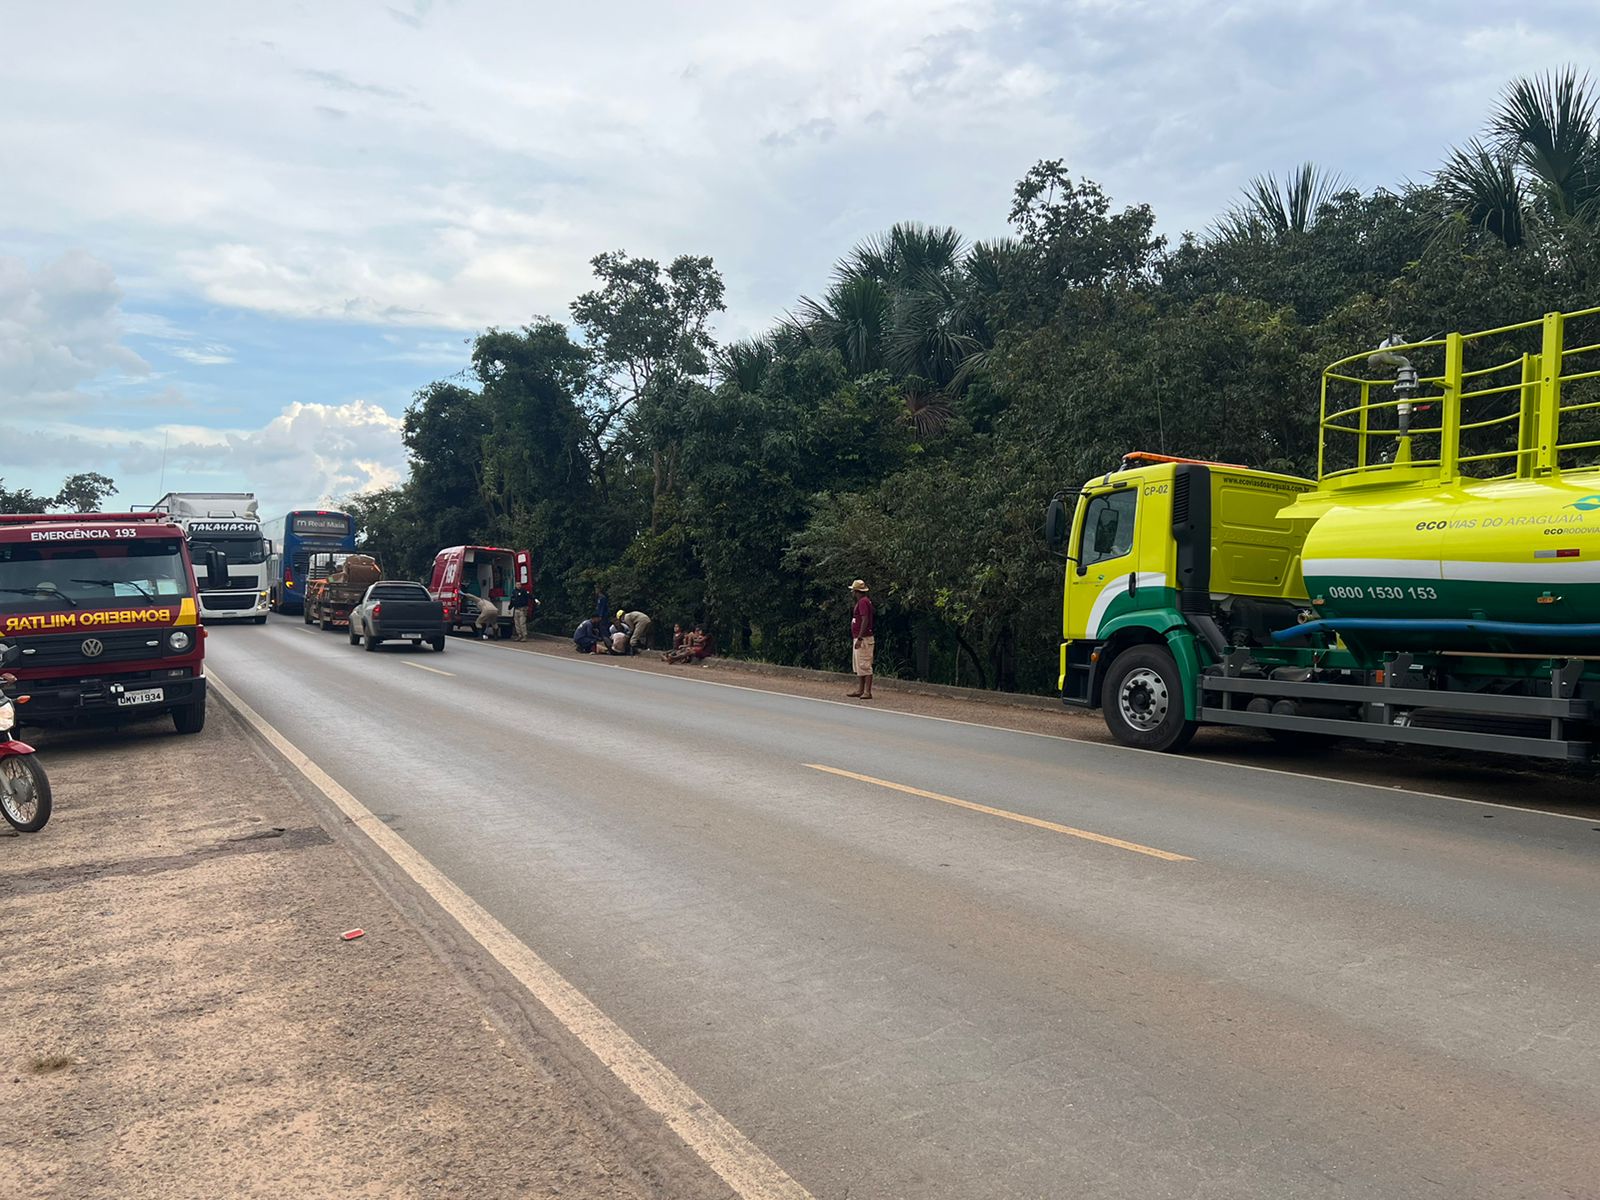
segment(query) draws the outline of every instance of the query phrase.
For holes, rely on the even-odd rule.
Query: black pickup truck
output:
[[[374,651],[385,640],[407,640],[419,643],[428,642],[439,653],[445,649],[447,628],[442,603],[432,597],[423,585],[412,581],[379,581],[368,587],[360,603],[351,610],[349,618],[349,641],[351,645],[362,644],[367,651]]]

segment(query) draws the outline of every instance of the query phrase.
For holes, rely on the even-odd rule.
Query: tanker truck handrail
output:
[[[1331,362],[1322,374],[1317,477],[1331,487],[1449,483],[1473,473],[1472,464],[1511,463],[1510,477],[1531,478],[1600,467],[1600,440],[1593,424],[1572,428],[1573,441],[1560,440],[1564,415],[1599,410],[1600,342],[1594,336],[1600,306],[1471,332],[1413,341],[1389,338],[1381,346]],[[1354,364],[1395,368],[1394,378],[1365,378],[1346,370]],[[1439,409],[1436,424],[1413,425],[1412,414],[1431,404]],[[1568,326],[1587,321],[1589,336],[1567,346]],[[1442,369],[1424,374],[1412,362],[1413,355],[1426,355],[1431,366],[1442,356]],[[1515,425],[1515,440],[1510,445],[1484,432]],[[1396,420],[1377,425],[1372,417],[1394,411]],[[1501,352],[1488,364],[1481,362],[1484,350]],[[1352,387],[1359,390],[1354,403],[1342,399]],[[1468,352],[1476,352],[1480,361],[1467,363]],[[1508,350],[1521,352],[1503,359]]]

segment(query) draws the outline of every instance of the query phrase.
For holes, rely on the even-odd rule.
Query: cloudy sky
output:
[[[824,282],[830,264],[855,241],[903,218],[953,224],[974,238],[1002,233],[1011,185],[1036,159],[1059,156],[1122,202],[1149,201],[1168,235],[1204,227],[1250,176],[1313,159],[1367,188],[1422,177],[1477,128],[1511,76],[1600,59],[1593,3],[1381,0],[965,0],[617,1],[602,5],[460,0],[281,4],[0,0],[0,164],[0,478],[46,491],[74,471],[101,470],[119,481],[121,502],[148,503],[166,489],[256,490],[267,515],[404,477],[397,419],[416,388],[461,369],[473,331],[554,314],[587,285],[587,259],[606,248],[647,255],[712,254],[729,283],[723,335],[753,332]]]

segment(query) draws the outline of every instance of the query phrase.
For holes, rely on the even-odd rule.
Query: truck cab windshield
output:
[[[150,539],[104,544],[0,544],[0,612],[23,614],[82,608],[106,609],[173,603],[191,595],[186,568],[178,539]]]
[[[258,535],[234,535],[230,536],[208,533],[191,539],[191,553],[195,563],[203,563],[207,552],[212,549],[222,552],[230,565],[258,565],[266,562],[267,558],[265,540]]]

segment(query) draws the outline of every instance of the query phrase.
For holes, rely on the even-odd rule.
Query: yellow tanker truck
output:
[[[1489,330],[1407,343],[1397,336],[1327,367],[1322,376],[1318,479],[1314,481],[1240,466],[1138,453],[1080,488],[1073,510],[1058,496],[1045,518],[1051,544],[1067,550],[1059,685],[1067,704],[1101,708],[1112,735],[1125,744],[1156,750],[1179,750],[1201,724],[1251,725],[1285,738],[1326,735],[1582,760],[1594,757],[1600,726],[1600,307]]]

